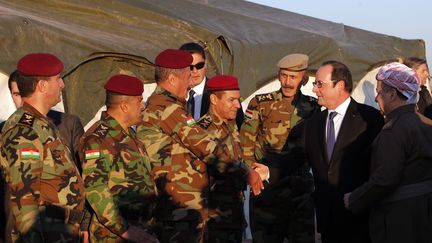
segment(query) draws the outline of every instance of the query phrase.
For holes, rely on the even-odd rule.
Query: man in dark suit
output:
[[[306,152],[312,168],[315,184],[315,194],[316,212],[318,231],[321,235],[322,243],[365,243],[370,242],[368,227],[368,212],[354,215],[345,208],[343,202],[343,195],[367,181],[369,175],[370,155],[370,146],[383,125],[383,119],[379,111],[371,107],[358,103],[349,96],[352,90],[352,77],[348,68],[342,63],[335,61],[323,62],[317,72],[313,90],[318,98],[318,103],[328,109],[314,115],[311,119],[307,121],[305,141],[306,145]]]
[[[181,46],[179,50],[185,50],[192,54],[193,60],[192,64],[190,65],[191,73],[191,86],[189,91],[188,104],[188,111],[196,121],[208,112],[210,105],[210,93],[206,86],[207,77],[206,76],[206,71],[207,65],[206,56],[204,48],[200,45],[191,41],[190,43],[186,43]],[[239,130],[244,120],[244,114],[242,109],[238,109],[236,119],[236,123]]]

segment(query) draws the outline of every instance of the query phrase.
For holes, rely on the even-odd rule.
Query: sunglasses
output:
[[[199,70],[203,68],[205,64],[205,62],[200,62],[194,65],[190,65],[190,69],[192,72],[195,67],[197,71],[198,70]]]

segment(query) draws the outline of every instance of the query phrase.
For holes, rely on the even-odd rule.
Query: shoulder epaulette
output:
[[[205,116],[201,118],[197,123],[197,125],[198,125],[204,129],[209,129],[207,128],[211,125],[212,121],[212,118],[209,116]]]
[[[107,135],[109,128],[109,127],[103,124],[101,124],[94,130],[93,134],[94,134],[99,137],[103,138]]]
[[[275,99],[273,94],[272,93],[269,93],[265,94],[260,94],[255,96],[256,99],[258,103],[269,101],[271,101]]]
[[[35,120],[35,116],[25,112],[24,114],[23,112],[23,114],[18,122],[18,124],[20,124],[31,127],[33,126]]]

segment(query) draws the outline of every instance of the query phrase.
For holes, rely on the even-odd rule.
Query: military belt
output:
[[[423,182],[405,185],[400,186],[389,196],[383,200],[382,199],[381,204],[383,204],[402,200],[415,197],[420,196],[427,194],[432,193],[432,180],[428,180]]]
[[[85,210],[70,209],[61,207],[54,205],[44,205],[46,206],[42,206],[40,210],[44,211],[45,216],[49,218],[60,220],[64,222],[66,224],[80,224],[84,218],[85,214]],[[45,208],[45,210],[42,209]]]

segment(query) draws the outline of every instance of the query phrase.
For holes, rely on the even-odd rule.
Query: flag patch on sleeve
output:
[[[196,122],[193,118],[192,116],[189,116],[186,120],[187,125],[190,126],[194,125]]]
[[[96,159],[100,157],[100,151],[98,150],[86,150],[85,153],[85,159],[87,160],[92,159]]]
[[[247,109],[244,116],[245,116],[246,119],[252,119],[253,117],[253,112],[251,110]]]
[[[24,148],[20,150],[21,159],[39,159],[40,157],[40,155],[39,150],[38,150],[34,148]]]

